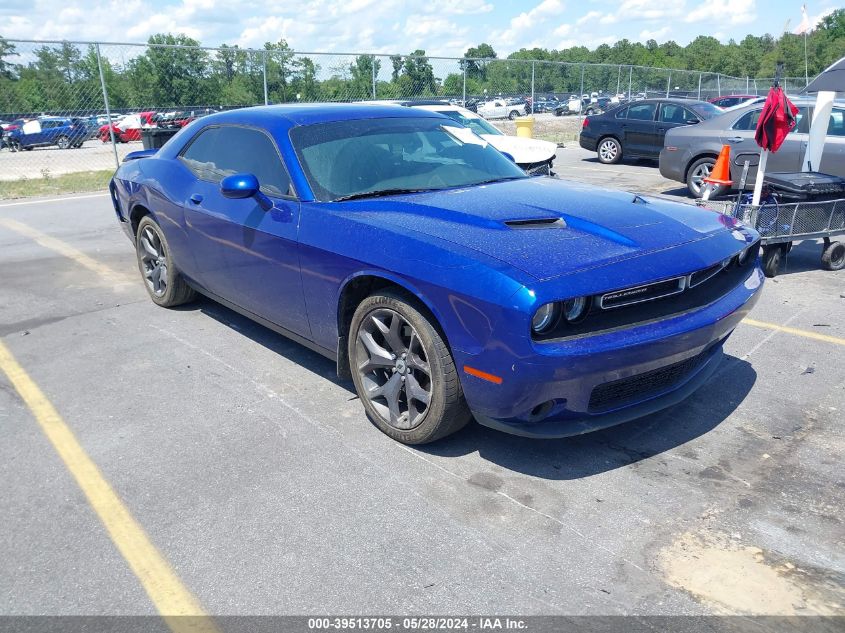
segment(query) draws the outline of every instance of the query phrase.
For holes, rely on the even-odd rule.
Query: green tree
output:
[[[405,85],[405,93],[411,96],[432,95],[437,93],[437,86],[434,77],[433,69],[423,49],[417,49],[405,58],[402,70],[402,77],[406,78]]]
[[[480,79],[482,80],[486,79],[486,68],[488,59],[496,59],[497,55],[492,46],[486,43],[481,43],[476,47],[472,47],[467,50],[463,56],[468,59],[463,59],[459,62],[460,68],[466,72],[468,78]]]

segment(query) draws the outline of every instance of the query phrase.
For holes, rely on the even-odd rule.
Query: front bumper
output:
[[[480,424],[510,433],[529,437],[554,438],[576,435],[608,427],[651,414],[682,401],[708,380],[721,360],[723,343],[756,303],[763,280],[762,271],[756,266],[744,282],[716,301],[697,310],[655,322],[587,337],[533,344],[535,353],[525,358],[517,358],[507,349],[488,350],[473,357],[463,355],[456,360],[471,367],[507,367],[498,385],[465,373],[462,383],[469,407]]]

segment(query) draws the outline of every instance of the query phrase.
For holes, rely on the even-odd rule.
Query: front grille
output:
[[[599,299],[599,307],[605,309],[625,306],[665,297],[683,292],[686,280],[685,276],[671,279],[604,294]]]
[[[704,363],[709,355],[709,349],[697,355],[682,361],[629,377],[609,382],[596,386],[592,391],[589,403],[589,411],[593,413],[608,410],[627,403],[644,399],[662,392],[681,382]]]

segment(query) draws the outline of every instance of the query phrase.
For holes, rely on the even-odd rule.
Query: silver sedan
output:
[[[739,184],[745,161],[749,161],[749,171],[745,188],[753,187],[756,175],[760,149],[753,138],[763,104],[758,103],[743,108],[729,111],[712,119],[693,125],[671,129],[667,132],[659,158],[660,173],[666,178],[685,183],[692,196],[700,198],[702,191],[702,179],[709,175],[723,145],[729,145],[731,149],[731,178],[737,188]],[[797,126],[787,137],[780,149],[768,157],[767,172],[801,172],[801,163],[807,144],[810,115],[816,99],[803,97],[791,99],[799,109]],[[827,137],[820,165],[812,169],[845,178],[845,103],[837,101],[831,113]],[[714,195],[727,193],[727,187],[720,187]]]

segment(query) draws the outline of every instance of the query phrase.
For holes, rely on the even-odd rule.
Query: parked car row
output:
[[[600,162],[611,165],[625,159],[658,159],[661,174],[668,179],[684,183],[692,196],[701,197],[704,180],[711,172],[723,146],[731,147],[731,180],[739,187],[746,160],[749,165],[745,186],[750,189],[755,182],[760,150],[754,138],[764,98],[751,95],[729,95],[709,102],[686,99],[649,99],[618,105],[601,114],[585,117],[579,137],[580,146],[590,151],[595,151]],[[815,101],[807,97],[793,97],[792,101],[799,109],[796,126],[778,151],[770,155],[767,169],[771,172],[796,172],[802,169],[801,161],[807,146],[809,123]],[[820,164],[813,169],[845,178],[845,102],[836,102],[830,117],[827,139]],[[722,185],[714,190],[713,195],[728,194],[728,187]]]

